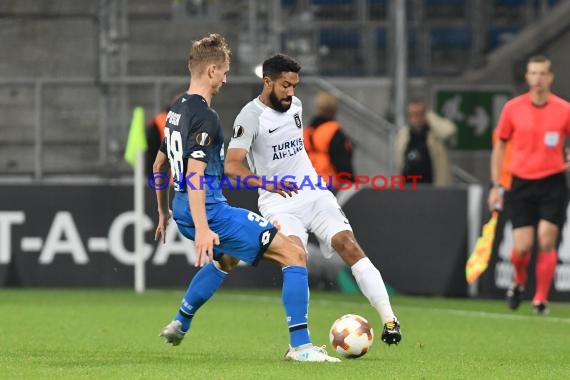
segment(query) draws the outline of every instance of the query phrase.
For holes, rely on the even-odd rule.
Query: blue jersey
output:
[[[213,247],[216,260],[222,254],[227,254],[255,266],[278,231],[269,221],[250,211],[228,205],[221,189],[221,183],[223,172],[223,139],[218,115],[201,96],[185,94],[174,103],[168,114],[165,129],[165,138],[160,150],[168,156],[174,178],[175,192],[173,203],[173,217],[179,229],[185,237],[194,240],[196,231],[189,206],[187,191],[187,178],[193,173],[187,173],[187,160],[192,158],[206,163],[205,176],[201,183],[206,195],[206,215],[210,229],[219,235],[221,245]]]
[[[215,110],[209,107],[206,101],[202,96],[195,94],[185,94],[177,100],[168,113],[165,129],[165,137],[160,150],[168,156],[174,180],[174,188],[176,192],[186,192],[187,178],[194,175],[187,172],[187,164],[189,157],[206,163],[204,178],[200,178],[200,187],[205,190],[206,198],[206,204],[212,204],[227,201],[222,192],[221,180],[223,173],[224,142],[218,115]]]

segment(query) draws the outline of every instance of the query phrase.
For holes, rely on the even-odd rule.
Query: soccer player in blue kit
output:
[[[166,172],[170,166],[174,179],[173,217],[184,236],[195,241],[197,253],[197,265],[201,267],[190,283],[177,314],[160,334],[169,343],[175,346],[181,342],[189,328],[196,313],[221,285],[227,274],[226,268],[231,268],[238,259],[255,266],[261,258],[272,260],[282,266],[283,279],[282,296],[290,334],[290,347],[285,356],[286,360],[317,362],[340,362],[338,358],[330,357],[323,348],[311,345],[308,328],[308,304],[309,300],[308,279],[303,250],[287,237],[279,232],[269,221],[250,211],[230,206],[220,190],[223,172],[223,139],[218,115],[210,106],[213,97],[225,83],[230,63],[230,50],[223,36],[216,34],[211,34],[193,43],[188,61],[191,77],[189,90],[174,103],[167,117],[164,141],[157,155],[153,168],[154,172]],[[164,241],[166,227],[171,216],[168,201],[168,187],[156,186],[159,218],[155,239]]]

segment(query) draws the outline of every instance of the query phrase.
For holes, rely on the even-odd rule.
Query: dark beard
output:
[[[287,97],[286,99],[290,101],[289,105],[283,105],[274,92],[275,91],[272,91],[269,96],[269,98],[272,108],[277,111],[280,112],[284,113],[284,112],[288,111],[291,106],[292,102],[292,97]]]

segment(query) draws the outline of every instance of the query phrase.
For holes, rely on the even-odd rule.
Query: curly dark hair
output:
[[[292,58],[286,55],[282,54],[276,54],[263,62],[263,77],[268,77],[272,80],[276,80],[281,76],[283,72],[291,72],[298,73],[301,69],[300,64]]]

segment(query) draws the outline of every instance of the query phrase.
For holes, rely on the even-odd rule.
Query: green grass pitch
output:
[[[398,347],[387,347],[380,341],[381,325],[376,313],[361,296],[312,292],[310,309],[310,330],[314,344],[328,344],[328,328],[338,316],[348,313],[360,314],[369,319],[375,330],[375,341],[370,352],[361,358],[340,363],[294,363],[281,360],[289,342],[284,315],[278,291],[240,291],[222,290],[201,310],[184,342],[178,347],[167,346],[157,335],[176,311],[184,291],[151,290],[141,296],[125,290],[0,290],[0,379],[244,379],[556,379],[570,379],[570,305],[552,303],[549,317],[533,316],[528,301],[516,312],[509,312],[501,301],[404,297],[392,296],[392,303],[402,323],[403,341]]]

